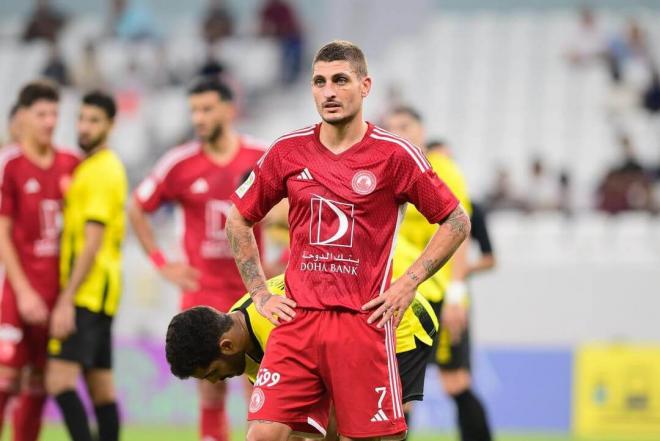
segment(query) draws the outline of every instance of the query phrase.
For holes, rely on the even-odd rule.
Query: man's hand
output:
[[[465,305],[461,303],[445,303],[442,308],[441,326],[448,330],[450,337],[452,343],[458,343],[467,325],[467,309]]]
[[[185,263],[181,262],[167,262],[159,270],[160,274],[166,279],[185,291],[196,291],[199,287],[200,271]]]
[[[269,320],[272,324],[276,326],[280,324],[279,319],[283,319],[289,323],[295,316],[295,311],[292,309],[296,307],[296,302],[287,297],[276,295],[266,291],[263,291],[253,296],[253,301],[258,312]]]
[[[29,288],[17,293],[16,292],[17,304],[20,316],[27,324],[34,325],[45,325],[48,320],[48,316],[49,312],[46,304],[39,294],[33,288]]]
[[[362,306],[362,310],[369,310],[378,307],[368,319],[368,323],[370,324],[381,318],[376,327],[382,328],[388,320],[393,319],[393,324],[394,328],[398,327],[404,313],[414,299],[416,288],[415,284],[405,283],[404,279],[400,279],[391,285],[389,289]]]
[[[57,339],[62,340],[66,339],[69,336],[76,330],[75,325],[75,307],[71,301],[61,294],[60,297],[53,311],[50,324],[50,332],[51,336]]]

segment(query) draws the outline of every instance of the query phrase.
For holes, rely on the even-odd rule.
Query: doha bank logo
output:
[[[310,244],[315,245],[342,247],[352,247],[354,226],[354,214],[355,208],[353,204],[334,201],[316,195],[311,198],[311,213],[309,238]]]

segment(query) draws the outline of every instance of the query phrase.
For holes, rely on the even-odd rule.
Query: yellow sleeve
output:
[[[428,154],[428,159],[432,167],[436,173],[445,183],[454,194],[468,214],[472,215],[472,208],[470,199],[469,199],[467,186],[465,178],[455,161],[445,155],[436,152]]]
[[[84,182],[84,200],[82,201],[82,213],[84,221],[95,221],[104,224],[108,224],[113,218],[116,212],[118,204],[121,198],[119,194],[121,186],[121,182],[117,178],[116,173],[111,172],[92,176],[97,173],[89,173],[83,176]]]

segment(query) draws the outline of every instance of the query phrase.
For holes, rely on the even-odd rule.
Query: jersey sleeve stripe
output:
[[[192,156],[200,151],[200,147],[199,143],[195,141],[176,148],[164,156],[155,167],[152,174],[159,180],[163,180],[173,167],[184,160]]]
[[[314,133],[312,129],[311,131],[301,132],[293,132],[289,134],[283,136],[279,138],[268,148],[264,154],[257,163],[260,168],[265,159],[272,149],[280,142],[289,139],[310,135]]]
[[[17,157],[21,155],[22,151],[17,145],[11,145],[4,148],[0,154],[0,186],[4,177],[4,172],[7,165],[10,161]]]
[[[421,161],[412,151],[407,145],[397,139],[381,136],[373,133],[369,136],[375,139],[386,141],[396,144],[403,148],[413,159],[422,172],[426,171],[431,168],[425,163]]]
[[[419,148],[404,138],[401,137],[377,127],[375,127],[374,132],[381,135],[390,137],[398,140],[406,144],[417,157],[430,168],[430,164],[425,156]]]

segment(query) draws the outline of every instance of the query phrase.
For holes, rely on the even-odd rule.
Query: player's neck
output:
[[[221,135],[218,139],[213,142],[204,142],[202,148],[204,152],[209,158],[212,161],[220,165],[224,165],[230,162],[236,154],[239,148],[239,137],[235,132],[228,130]]]
[[[345,124],[337,125],[332,125],[322,121],[320,129],[320,143],[334,154],[339,154],[347,150],[362,140],[368,129],[368,125],[361,117],[357,117]]]
[[[240,343],[240,347],[244,349],[247,354],[254,358],[257,356],[254,343],[251,337],[250,331],[247,325],[245,317],[242,312],[236,311],[230,314],[235,326],[238,326],[241,332],[239,334],[241,337]]]
[[[85,152],[85,156],[88,158],[98,153],[107,149],[108,147],[106,143],[104,142],[90,151],[89,152]]]
[[[51,144],[40,144],[32,139],[26,137],[21,141],[21,146],[25,156],[30,161],[42,168],[48,168],[52,165],[54,158],[54,150]]]

